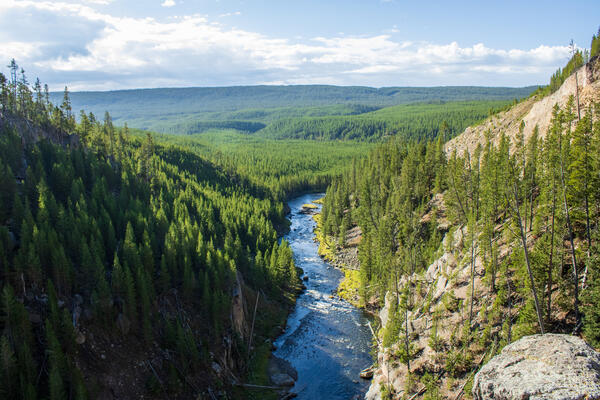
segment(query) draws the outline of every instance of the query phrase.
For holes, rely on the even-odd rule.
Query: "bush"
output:
[[[446,360],[445,369],[448,374],[453,377],[458,377],[467,372],[471,369],[473,360],[472,359],[472,355],[461,350],[454,350],[448,354],[448,356]]]
[[[447,311],[451,312],[456,312],[459,308],[460,304],[460,300],[456,297],[453,290],[450,290],[443,295],[442,300],[443,303]]]

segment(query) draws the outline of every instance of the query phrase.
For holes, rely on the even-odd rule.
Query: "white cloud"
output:
[[[237,16],[241,15],[241,12],[239,11],[235,11],[237,12],[232,12],[224,13],[219,15],[220,18],[232,16]]]
[[[0,38],[3,42],[3,53],[13,57],[29,71],[33,68],[40,78],[59,88],[67,84],[75,88],[128,88],[135,87],[221,85],[269,83],[320,83],[382,86],[405,85],[521,85],[545,82],[551,73],[568,59],[568,48],[564,46],[542,46],[532,49],[492,49],[481,43],[463,47],[458,42],[443,43],[415,42],[398,40],[387,34],[372,36],[344,36],[284,39],[225,26],[199,14],[165,19],[118,17],[100,12],[91,6],[61,2],[9,0],[0,4]],[[28,25],[49,24],[36,34],[28,31],[30,38],[25,41],[22,30],[13,31],[8,27],[11,21],[18,21],[26,16]]]
[[[160,5],[163,7],[172,7],[176,5],[175,1],[173,0],[166,0]]]
[[[42,45],[41,43],[31,42],[27,42],[14,41],[2,43],[2,49],[3,53],[8,55],[12,58],[19,60],[26,59],[30,59],[36,55],[40,51],[38,50]]]
[[[393,27],[392,28],[387,30],[386,32],[394,34],[394,33],[398,33],[401,31],[399,30],[397,25],[393,25]]]
[[[107,5],[115,1],[113,0],[84,0],[85,3],[95,4],[102,5]]]

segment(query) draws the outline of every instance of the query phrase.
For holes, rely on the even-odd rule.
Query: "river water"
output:
[[[291,223],[290,232],[285,237],[289,242],[294,254],[296,265],[302,268],[309,279],[305,283],[307,290],[299,296],[294,311],[289,315],[285,332],[275,342],[277,349],[273,354],[288,361],[298,370],[298,379],[292,391],[298,394],[298,399],[343,399],[362,398],[368,388],[369,382],[359,378],[359,371],[371,365],[372,361],[369,351],[371,337],[366,314],[335,295],[336,289],[344,274],[320,258],[317,252],[318,244],[313,240],[315,223],[312,216],[300,213],[301,206],[323,196],[318,194],[307,194],[299,197],[289,202]]]

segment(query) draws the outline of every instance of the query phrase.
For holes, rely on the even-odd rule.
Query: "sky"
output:
[[[0,71],[7,75],[9,60],[14,57],[32,82],[37,76],[53,90],[62,90],[66,84],[70,90],[105,90],[160,87],[216,86],[270,84],[324,84],[374,86],[448,86],[452,85],[519,86],[546,84],[551,74],[568,61],[570,39],[580,48],[589,48],[591,36],[598,31],[600,24],[600,0],[543,1],[523,0],[484,1],[328,0],[86,0],[79,1],[0,0]]]

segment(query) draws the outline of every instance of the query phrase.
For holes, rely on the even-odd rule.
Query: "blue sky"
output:
[[[97,90],[175,86],[216,86],[266,84],[322,84],[384,86],[483,85],[488,86],[521,86],[546,83],[550,75],[568,60],[568,43],[572,38],[578,47],[586,48],[600,24],[600,1],[417,1],[395,0],[243,0],[86,0],[82,1],[2,0],[0,6],[0,61],[4,67],[13,56],[25,70],[31,81],[38,77],[56,90],[68,85],[73,90]]]

